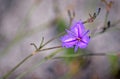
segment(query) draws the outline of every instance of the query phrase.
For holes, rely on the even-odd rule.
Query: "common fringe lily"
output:
[[[90,38],[88,34],[89,32],[89,30],[85,30],[85,28],[82,22],[80,21],[71,26],[69,30],[66,30],[67,34],[61,37],[62,45],[64,47],[69,48],[73,48],[74,46],[75,50],[74,48],[75,52],[79,49],[77,48],[86,48],[90,40]]]

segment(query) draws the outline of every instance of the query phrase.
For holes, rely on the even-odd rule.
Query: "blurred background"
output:
[[[87,48],[83,50],[80,50],[77,52],[82,53],[110,53],[119,54],[120,52],[120,4],[120,0],[110,0],[106,0],[107,2],[113,1],[113,5],[112,5],[108,14],[107,19],[106,18],[106,11],[107,11],[106,7],[105,0],[4,0],[0,0],[0,77],[1,77],[9,71],[18,64],[18,63],[35,50],[33,46],[30,45],[30,43],[35,43],[38,47],[40,43],[43,36],[45,42],[56,36],[65,30],[65,28],[69,27],[69,17],[67,11],[70,10],[75,12],[75,16],[74,20],[76,21],[80,20],[84,21],[88,19],[89,17],[89,13],[92,14],[95,12],[97,12],[98,8],[101,8],[100,14],[97,17],[94,22],[90,23],[86,23],[85,26],[86,28],[91,30],[91,35],[93,31],[96,34],[92,37],[90,42]],[[43,63],[39,66],[38,66],[31,71],[28,71],[33,68],[33,66],[38,64],[44,57],[50,54],[56,50],[55,48],[55,50],[51,50],[42,52],[32,57],[24,63],[12,73],[8,79],[15,79],[19,77],[23,72],[27,71],[29,72],[20,79],[120,79],[120,66],[119,57],[117,56],[102,56],[78,57],[70,59],[53,59]],[[61,45],[59,38],[58,38],[45,46],[45,48],[54,46]],[[61,54],[60,52],[58,56],[62,54],[74,54],[74,49],[62,49]],[[111,24],[109,28],[107,28],[107,23],[104,23],[110,21],[110,25]]]

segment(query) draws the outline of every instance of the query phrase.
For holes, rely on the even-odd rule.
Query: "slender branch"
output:
[[[16,77],[16,79],[23,79],[21,78],[27,74],[27,73],[31,72],[36,68],[38,67],[46,61],[48,60],[44,58],[44,59],[41,60],[39,64],[38,62],[38,64],[33,66],[33,68],[31,68],[28,70],[26,70]]]
[[[36,50],[38,49],[36,45],[36,44],[33,43],[29,44],[34,46]]]
[[[32,54],[29,55],[25,58],[18,64],[11,70],[5,75],[4,74],[3,79],[7,79],[10,75],[12,73],[22,64],[28,59],[34,55]]]
[[[69,58],[80,57],[93,56],[105,56],[109,54],[103,53],[96,53],[92,54],[94,53],[90,53],[88,54],[79,54],[67,55],[56,57],[52,58],[54,59],[65,58]]]
[[[102,0],[102,2],[104,2],[106,7],[106,11],[104,23],[104,24],[102,29],[104,29],[100,32],[103,33],[110,27],[107,26],[108,20],[108,16],[110,12],[110,10],[113,4],[113,1],[107,2],[106,0]]]
[[[59,48],[63,47],[61,46],[56,46],[54,47],[47,48],[39,50],[37,51],[39,52],[49,50]]]
[[[3,79],[7,79],[10,75],[12,73],[21,65],[27,60],[31,57],[35,55],[37,53],[43,51],[54,49],[63,47],[61,46],[55,46],[57,47],[52,47],[39,50],[34,51],[33,53],[29,55],[25,58],[18,64],[11,70],[6,74],[3,76]]]
[[[42,37],[42,40],[38,49],[41,49],[42,46],[44,41],[44,37]]]
[[[47,61],[53,57],[58,53],[63,50],[59,49],[57,50],[51,54],[45,57],[41,60],[40,59],[40,63],[39,61],[36,65],[33,65],[30,69],[26,70],[22,73],[15,78],[17,79],[21,79],[26,75],[31,72],[35,69],[39,67],[40,65],[46,61]]]
[[[75,15],[75,11],[68,10],[67,13],[68,11],[68,17],[69,15],[70,22],[69,26],[71,26],[73,19],[74,21]]]
[[[64,34],[65,34],[65,32],[61,32],[61,33],[51,39],[42,45],[41,48],[48,44],[49,43],[54,40],[58,37]]]

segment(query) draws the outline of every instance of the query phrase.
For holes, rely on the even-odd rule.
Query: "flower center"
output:
[[[81,41],[81,38],[75,38],[79,41]]]

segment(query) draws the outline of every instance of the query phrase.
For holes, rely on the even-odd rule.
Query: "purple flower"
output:
[[[71,26],[70,30],[66,30],[67,34],[62,37],[61,36],[62,46],[67,48],[71,48],[75,47],[75,53],[78,49],[79,48],[86,48],[89,42],[90,38],[88,34],[89,32],[89,30],[85,30],[85,28],[82,22],[80,21]]]

